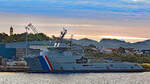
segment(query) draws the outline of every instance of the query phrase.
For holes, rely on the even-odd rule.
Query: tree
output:
[[[9,37],[8,34],[4,33],[0,33],[0,43],[4,43],[7,37],[8,38]]]
[[[4,43],[17,42],[26,41],[26,33],[16,34],[9,36],[8,34],[4,33],[0,33],[0,43]],[[28,40],[31,41],[39,41],[50,40],[52,39],[43,33],[33,34],[34,33],[29,33],[28,36]]]
[[[119,50],[121,54],[124,54],[125,52],[125,48],[121,47],[120,46]]]

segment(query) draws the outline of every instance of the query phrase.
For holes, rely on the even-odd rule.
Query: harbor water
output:
[[[133,73],[62,73],[64,74],[60,73],[55,74],[53,73],[11,73],[1,72],[0,75],[0,84],[150,84],[150,72]]]

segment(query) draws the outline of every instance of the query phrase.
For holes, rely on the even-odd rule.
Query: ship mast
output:
[[[60,43],[62,42],[64,37],[67,33],[67,29],[63,28],[63,31],[61,31],[60,38],[59,36],[56,40],[56,44],[55,42],[54,47],[59,47]]]
[[[63,31],[61,31],[61,36],[60,34],[59,40],[62,41],[62,40],[67,33],[67,29],[63,28]]]

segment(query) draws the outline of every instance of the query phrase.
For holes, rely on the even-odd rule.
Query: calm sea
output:
[[[0,73],[0,84],[150,84],[150,72],[146,72],[142,73],[69,73],[61,74],[43,73],[39,74],[35,73]]]

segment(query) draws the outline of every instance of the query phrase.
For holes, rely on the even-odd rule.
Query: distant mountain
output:
[[[138,49],[150,49],[150,40],[146,40],[144,41],[133,43],[132,44],[133,46]]]
[[[116,48],[123,47],[128,48],[129,47],[133,47],[131,43],[127,43],[127,42],[115,39],[103,39],[99,42],[99,46],[103,46],[105,48]]]
[[[73,43],[74,43],[78,45],[87,46],[91,44],[97,46],[98,46],[98,42],[97,41],[86,38],[82,38],[84,39],[76,40],[74,38]]]
[[[84,46],[87,46],[91,44],[97,46],[97,47],[112,48],[117,48],[121,47],[128,48],[133,48],[141,50],[144,49],[150,49],[150,40],[140,41],[142,42],[131,43],[120,40],[114,39],[103,39],[99,42],[97,42],[97,41],[86,38],[82,38],[84,39],[77,40],[73,39],[73,43]]]

